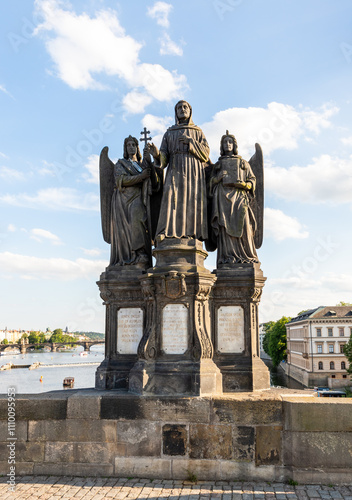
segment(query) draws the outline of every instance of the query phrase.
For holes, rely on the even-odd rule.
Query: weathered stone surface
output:
[[[327,467],[330,468],[351,468],[352,462],[352,433],[342,432],[284,432],[284,463],[289,466],[291,465],[297,467],[311,469]]]
[[[245,478],[248,481],[286,481],[289,477],[284,469],[273,465],[272,466],[258,467],[253,463],[222,460],[218,462],[220,470],[219,474],[222,480],[232,481],[237,480],[241,481]]]
[[[36,462],[43,461],[44,457],[44,445],[41,443],[15,442],[15,458],[16,462]],[[6,443],[0,443],[0,457],[9,457],[9,449],[8,445],[13,441],[9,441]]]
[[[238,399],[230,399],[221,398],[212,400],[212,422],[217,423],[223,423],[227,422],[246,426],[269,424],[282,424],[282,402],[278,400],[263,400],[256,398],[244,400]]]
[[[74,462],[79,463],[85,463],[100,464],[112,462],[113,459],[118,451],[118,446],[114,443],[91,442],[89,443],[74,443]]]
[[[17,463],[16,464],[16,476],[21,475],[25,476],[26,475],[32,475],[33,473],[34,462],[19,462]],[[0,461],[0,475],[6,476],[10,471],[9,466],[10,468],[10,466],[7,461]]]
[[[114,475],[118,477],[129,477],[133,476],[140,477],[156,478],[171,479],[171,460],[167,459],[146,457],[116,457],[115,462]]]
[[[67,419],[100,419],[100,397],[87,396],[83,394],[75,394],[68,398],[67,405]]]
[[[15,424],[14,437],[16,437],[17,441],[26,441],[27,439],[27,426],[28,426],[27,422],[23,421],[19,421],[18,423],[17,420]],[[0,421],[0,442],[5,441],[6,441],[8,437],[12,437],[8,434],[8,425],[7,421]]]
[[[58,463],[63,462],[65,463],[74,461],[74,444],[69,442],[45,442],[45,461],[47,462]]]
[[[256,465],[275,465],[281,463],[282,451],[282,426],[256,426],[256,450],[255,459]]]
[[[189,459],[173,458],[171,461],[171,477],[174,479],[184,480],[193,475],[199,480],[206,480],[212,478],[212,480],[221,480],[220,467],[220,460],[205,460]]]
[[[101,402],[101,418],[108,419],[129,419],[127,420],[141,419],[157,421],[181,423],[190,421],[206,423],[210,421],[209,410],[211,400],[207,398],[175,397],[150,397],[142,398],[138,396],[128,395],[114,396],[103,396]]]
[[[117,439],[119,444],[123,444],[125,447],[125,452],[127,456],[161,456],[161,424],[147,421],[135,421],[125,422],[121,421],[117,422]]]
[[[74,476],[80,477],[94,476],[92,477],[110,476],[114,476],[113,471],[114,469],[112,464],[93,464],[71,463],[40,463],[34,464],[33,471],[34,476],[35,475]]]
[[[87,442],[91,441],[112,442],[116,442],[117,438],[116,433],[116,423],[109,421],[69,420],[59,421],[29,421],[28,436],[29,441],[52,441],[71,442],[80,441]]]
[[[255,427],[237,426],[239,427],[233,427],[233,459],[241,461],[253,461],[255,454]]]
[[[232,436],[231,427],[227,425],[218,425],[190,424],[190,458],[199,459],[232,459]]]
[[[344,400],[335,401],[333,397],[331,401],[319,401],[312,399],[307,402],[307,400],[295,401],[284,401],[285,426],[285,430],[297,431],[348,432],[352,432],[352,401]],[[339,418],[335,418],[338,411]]]
[[[184,457],[187,453],[188,443],[187,433],[187,429],[185,425],[172,425],[168,424],[163,426],[162,430],[163,436],[163,453],[166,455],[175,456],[179,455]]]
[[[65,419],[67,415],[66,411],[67,407],[67,397],[63,396],[54,398],[52,395],[31,395],[28,397],[24,395],[16,396],[16,421],[23,420],[32,420]],[[0,406],[0,420],[7,420],[7,400],[2,398]],[[40,406],[40,411],[37,410]]]

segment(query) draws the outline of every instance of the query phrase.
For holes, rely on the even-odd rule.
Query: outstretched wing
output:
[[[257,224],[257,228],[254,239],[255,246],[257,249],[261,247],[263,239],[263,223],[264,201],[264,170],[263,155],[261,147],[257,142],[255,146],[256,151],[249,161],[253,172],[256,178],[256,185],[255,196],[252,200],[251,205]]]
[[[100,157],[99,169],[100,173],[100,192],[101,214],[102,231],[104,239],[107,243],[111,243],[110,225],[111,217],[111,202],[114,189],[114,165],[108,156],[108,147],[104,147],[101,152]]]

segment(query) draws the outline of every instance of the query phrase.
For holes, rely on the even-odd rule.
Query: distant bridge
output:
[[[0,352],[3,352],[9,349],[18,348],[23,355],[28,351],[34,348],[43,348],[48,347],[53,352],[57,351],[58,348],[68,345],[77,346],[83,346],[85,351],[90,351],[90,348],[95,345],[105,344],[105,340],[98,340],[94,341],[81,341],[67,342],[49,343],[51,342],[35,343],[30,344],[28,343],[20,343],[4,344],[0,344]]]

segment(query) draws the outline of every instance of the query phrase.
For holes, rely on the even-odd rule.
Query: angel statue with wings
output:
[[[256,152],[248,162],[238,155],[237,140],[226,130],[226,134],[222,136],[220,146],[220,157],[212,169],[209,184],[210,197],[212,201],[211,216],[211,228],[213,244],[218,249],[217,260],[217,267],[230,267],[234,264],[251,263],[259,262],[256,250],[262,245],[263,231],[263,157],[260,145],[256,144]]]
[[[115,164],[108,158],[108,147],[104,147],[100,156],[100,183],[101,217],[104,240],[111,245],[110,266],[116,266],[137,265],[144,268],[151,267],[152,222],[150,207],[150,198],[153,193],[159,190],[160,181],[154,165],[151,161],[147,146],[144,150],[142,159],[137,138],[130,136],[124,140],[124,156]]]

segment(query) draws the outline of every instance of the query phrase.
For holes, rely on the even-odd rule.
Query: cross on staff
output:
[[[143,130],[143,131],[140,132],[141,136],[142,134],[142,138],[140,138],[140,141],[145,143],[145,147],[147,146],[147,142],[152,140],[152,138],[147,135],[150,134],[150,131],[147,130],[145,126]]]

